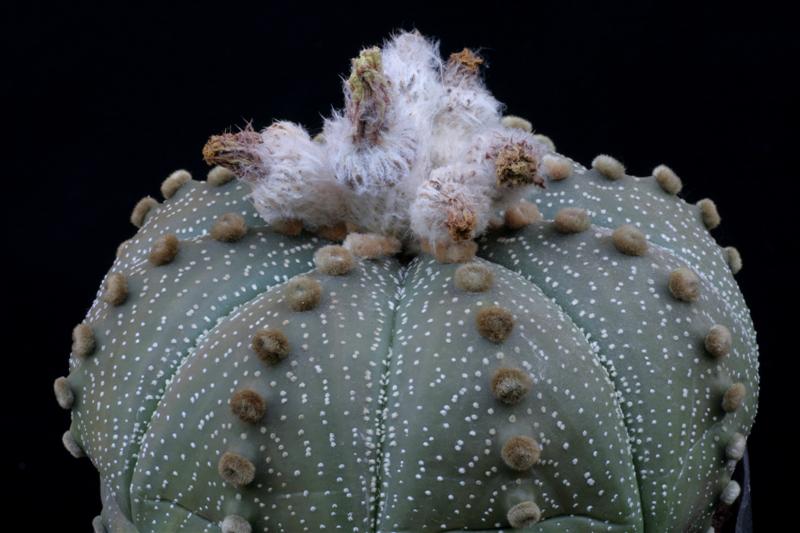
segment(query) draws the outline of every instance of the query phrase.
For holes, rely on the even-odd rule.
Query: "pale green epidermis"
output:
[[[663,193],[652,180],[609,182],[591,173],[554,183],[535,199],[548,219],[565,204],[597,208],[595,224],[637,223],[653,243],[674,247],[675,256],[655,247],[646,258],[628,258],[615,251],[601,229],[574,236],[553,235],[544,223],[485,243],[480,254],[526,276],[528,282],[495,265],[498,281],[491,293],[453,297],[452,268],[418,258],[404,279],[396,262],[366,263],[344,278],[320,277],[327,295],[319,311],[287,313],[273,284],[310,268],[310,255],[321,242],[256,232],[239,243],[219,244],[202,237],[218,215],[231,210],[245,214],[252,225],[260,224],[238,183],[204,192],[205,184],[191,183],[149,216],[132,247],[115,268],[130,274],[131,298],[118,309],[96,301],[88,317],[98,336],[99,352],[69,377],[78,394],[72,429],[115,494],[121,510],[142,531],[173,529],[216,531],[225,514],[246,515],[259,530],[314,530],[319,524],[407,529],[454,527],[493,530],[516,499],[529,496],[541,506],[545,518],[536,531],[638,530],[639,506],[647,529],[705,522],[725,476],[721,450],[732,431],[747,432],[754,416],[757,377],[754,335],[744,303],[718,249],[702,227],[694,209]],[[499,352],[530,369],[535,379],[547,376],[519,406],[509,408],[494,401],[487,386],[491,364],[465,354],[489,348],[489,361]],[[452,317],[468,313],[470,305],[488,301],[508,307],[529,322],[501,347],[493,347]],[[249,352],[250,327],[285,315],[284,331],[300,350],[277,369],[266,367]],[[527,426],[543,444],[542,462],[529,477],[506,470],[498,450],[509,429]],[[235,385],[260,386],[270,405],[263,424],[253,428],[232,417],[226,403]],[[704,298],[696,304],[676,303],[665,291],[661,275],[685,260],[703,277]],[[258,471],[255,484],[239,492],[224,483],[215,471],[219,453],[228,447],[252,456]],[[191,237],[174,264],[155,268],[143,262],[150,245],[164,230]],[[730,327],[735,340],[732,356],[717,364],[703,355],[702,336],[717,321]],[[722,388],[733,379],[744,381],[751,393],[739,412],[724,417],[718,408]],[[623,400],[617,406],[607,403],[614,388]],[[202,205],[216,197],[213,217]],[[631,438],[632,456],[625,442],[625,430]]]

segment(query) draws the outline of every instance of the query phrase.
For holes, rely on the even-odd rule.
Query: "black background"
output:
[[[276,118],[301,122],[314,132],[321,126],[321,116],[341,104],[341,78],[360,47],[379,43],[393,29],[414,27],[439,38],[445,55],[467,46],[479,48],[489,64],[485,74],[489,87],[512,113],[531,119],[536,130],[552,137],[560,151],[586,164],[600,151],[619,157],[634,175],[647,175],[659,163],[668,163],[685,181],[683,197],[692,202],[709,195],[718,203],[724,224],[713,233],[721,244],[738,246],[746,266],[737,278],[751,308],[760,343],[762,386],[759,414],[750,443],[756,525],[792,512],[782,482],[793,483],[798,455],[790,433],[795,426],[797,372],[795,274],[797,199],[797,118],[789,109],[799,95],[792,76],[800,59],[795,18],[772,3],[698,3],[685,9],[672,2],[639,1],[614,4],[558,2],[467,4],[413,7],[406,3],[329,4],[325,7],[287,2],[245,7],[229,2],[153,8],[116,2],[93,6],[28,4],[2,7],[4,137],[2,156],[4,266],[8,268],[5,305],[2,470],[7,515],[29,516],[36,530],[89,531],[91,518],[100,511],[97,477],[88,460],[73,460],[59,443],[70,416],[58,408],[52,396],[52,379],[66,372],[71,329],[84,315],[119,243],[135,231],[127,220],[133,204],[144,194],[157,195],[160,181],[176,168],[187,168],[200,180],[207,172],[199,154],[207,136],[252,119],[261,128]]]

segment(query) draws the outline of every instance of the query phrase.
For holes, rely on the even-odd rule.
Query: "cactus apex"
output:
[[[717,324],[712,326],[706,336],[704,342],[705,349],[713,358],[721,358],[727,356],[731,350],[732,342],[732,338],[730,330],[724,325]]]
[[[132,211],[130,216],[130,220],[133,225],[138,228],[142,227],[149,212],[154,208],[160,205],[159,202],[150,196],[145,196],[137,202]]]
[[[569,177],[572,173],[572,165],[567,158],[551,154],[546,154],[542,159],[542,163],[545,172],[552,181],[560,181]]]
[[[668,283],[668,287],[671,294],[678,300],[685,302],[694,302],[699,299],[701,291],[700,285],[700,280],[696,273],[687,267],[680,267],[670,272]]]
[[[618,180],[624,178],[626,169],[623,164],[616,159],[608,155],[600,154],[593,159],[591,166],[601,174],[611,180]]]
[[[670,167],[662,164],[654,168],[652,174],[660,187],[669,194],[674,195],[679,194],[683,186],[682,181]]]
[[[567,207],[558,211],[553,219],[554,227],[559,233],[568,234],[580,233],[589,229],[591,225],[591,220],[587,211],[583,209],[574,207]]]
[[[160,190],[165,200],[173,197],[178,190],[192,179],[191,174],[185,170],[181,169],[173,172],[162,182]]]
[[[314,255],[314,262],[318,270],[323,274],[335,276],[347,275],[355,267],[355,260],[351,252],[345,247],[338,245],[329,245],[319,248]]]
[[[320,283],[316,279],[306,276],[297,276],[288,282],[284,294],[288,306],[294,311],[299,312],[308,311],[318,306],[322,295],[322,288]]]
[[[229,401],[229,405],[233,414],[243,421],[252,424],[256,424],[263,418],[266,412],[266,402],[262,396],[256,392],[250,389],[242,389],[235,392],[231,397]]]
[[[476,324],[479,332],[483,337],[492,342],[499,344],[506,340],[511,333],[514,325],[514,319],[512,313],[503,307],[497,306],[482,307],[476,314]]]
[[[167,234],[160,237],[153,245],[148,256],[150,263],[155,266],[162,266],[171,263],[177,256],[179,249],[179,239],[173,234]]]
[[[244,217],[237,213],[226,213],[217,218],[211,229],[210,234],[213,239],[224,242],[235,242],[240,240],[246,235],[248,228]]]
[[[456,270],[454,274],[454,283],[457,288],[469,292],[483,292],[490,289],[494,281],[494,275],[491,269],[483,264],[474,262],[461,265]]]
[[[257,331],[253,338],[251,344],[252,349],[261,360],[266,363],[272,365],[276,364],[287,357],[289,355],[290,347],[288,339],[281,330],[268,328]]]
[[[108,274],[105,285],[105,289],[101,297],[103,301],[111,305],[116,306],[122,305],[127,300],[128,294],[128,288],[127,279],[125,275],[119,272]]]
[[[238,488],[244,487],[252,482],[255,476],[255,466],[251,461],[243,456],[233,452],[228,451],[221,456],[218,465],[218,473],[225,481]]]
[[[67,378],[62,376],[55,379],[53,385],[55,397],[57,402],[61,408],[66,410],[71,409],[74,403],[74,394]]]
[[[625,224],[616,228],[612,234],[612,241],[617,250],[624,254],[632,256],[642,256],[646,254],[648,249],[648,243],[646,238],[643,233],[634,226],[629,224]]]

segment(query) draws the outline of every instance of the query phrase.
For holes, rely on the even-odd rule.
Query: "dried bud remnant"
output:
[[[262,136],[249,126],[237,133],[225,133],[221,135],[211,136],[204,147],[202,152],[205,162],[210,165],[219,165],[244,178],[250,178],[253,169],[262,163],[258,150],[262,142]]]
[[[523,142],[507,145],[500,149],[495,158],[497,185],[511,188],[535,184],[540,187],[544,187],[544,180],[537,173],[539,166],[539,159],[530,146]]]
[[[384,124],[388,107],[390,102],[389,83],[383,72],[381,50],[375,46],[361,51],[358,57],[353,59],[351,74],[347,81],[347,86],[349,93],[347,101],[347,109],[348,115],[355,128],[353,136],[356,141],[364,140],[373,144],[377,143]]]

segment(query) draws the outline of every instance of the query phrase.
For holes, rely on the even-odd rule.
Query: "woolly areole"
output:
[[[94,526],[106,532],[419,531],[461,530],[600,531],[626,532],[707,531],[717,511],[735,502],[740,493],[730,476],[743,455],[758,406],[758,349],[749,312],[734,278],[742,259],[730,242],[721,247],[708,232],[720,222],[712,202],[686,203],[679,195],[683,181],[664,164],[644,178],[630,175],[617,159],[599,155],[588,168],[561,153],[526,118],[507,116],[483,83],[483,58],[468,48],[442,58],[437,43],[411,31],[357,53],[343,79],[344,106],[326,119],[318,136],[291,122],[213,136],[203,150],[212,167],[203,181],[178,170],[163,183],[163,204],[147,197],[133,211],[136,234],[124,241],[84,320],[76,318],[67,376],[52,376],[56,404],[69,412],[72,424],[57,431],[68,451],[99,471],[103,509]],[[682,179],[704,181],[681,167]]]

